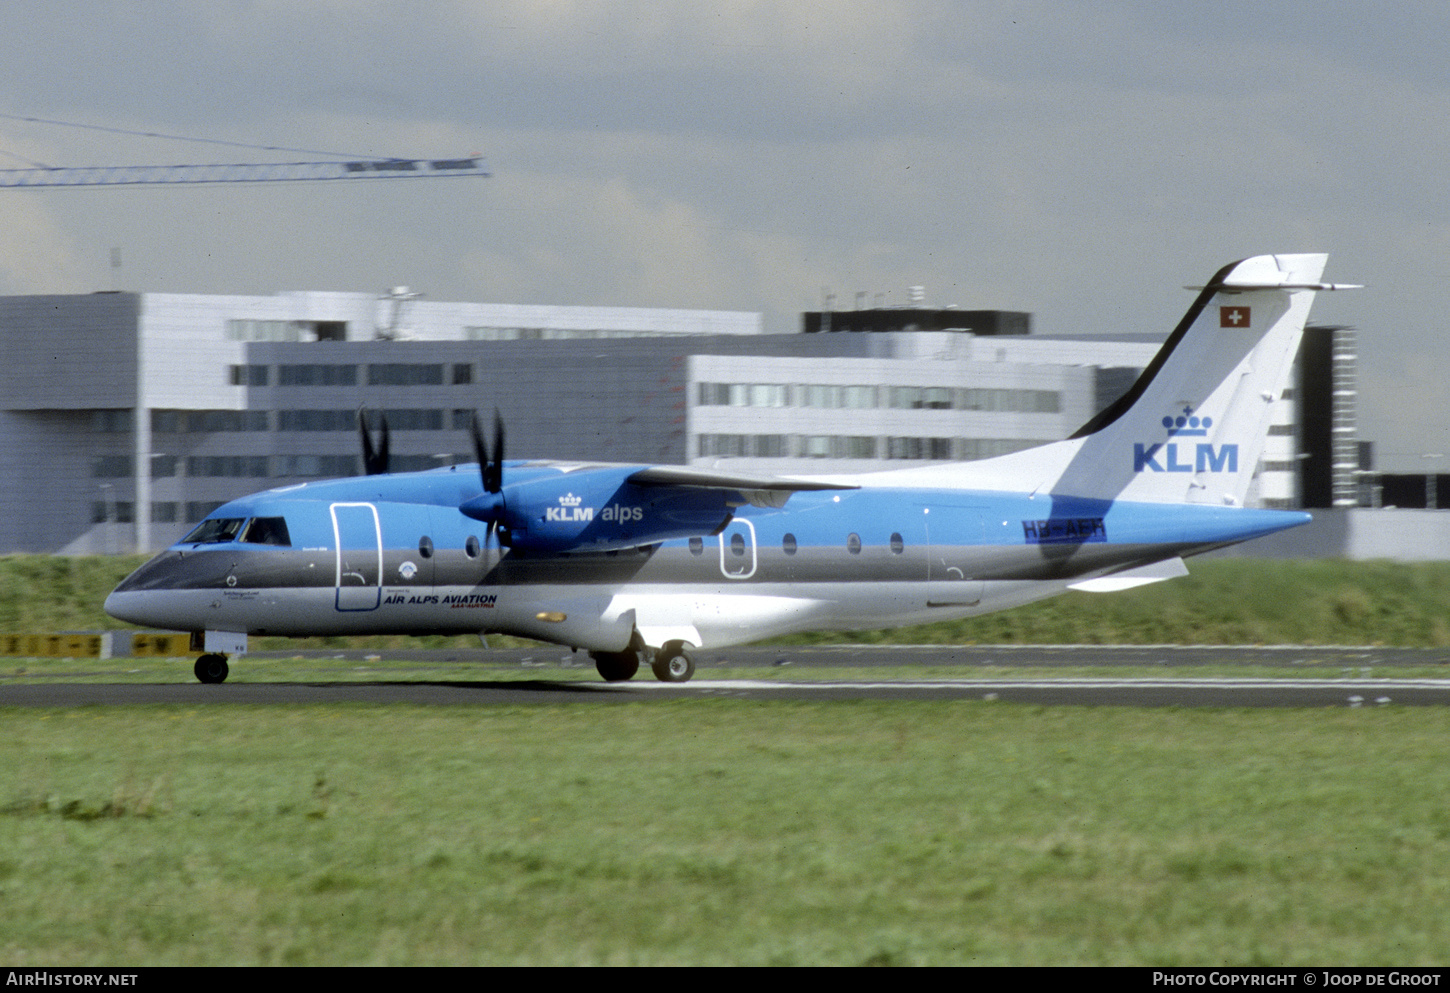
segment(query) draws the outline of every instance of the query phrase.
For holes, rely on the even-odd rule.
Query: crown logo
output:
[[[1185,405],[1181,414],[1177,416],[1166,416],[1162,417],[1162,423],[1169,436],[1207,436],[1209,427],[1213,424],[1212,418],[1195,416],[1191,405]]]
[[[582,497],[574,495],[572,492],[559,497],[558,501],[561,506],[568,507],[576,507],[581,505],[582,501]]]

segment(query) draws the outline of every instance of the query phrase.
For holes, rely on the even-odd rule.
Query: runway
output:
[[[649,703],[679,699],[806,700],[999,701],[1053,706],[1308,707],[1443,706],[1450,704],[1450,678],[1426,677],[1425,671],[1444,667],[1450,677],[1450,652],[1433,650],[1362,647],[992,646],[834,646],[802,648],[740,648],[701,653],[696,678],[687,684],[660,684],[645,670],[630,682],[606,683],[576,672],[549,679],[550,670],[588,667],[587,660],[558,649],[389,652],[387,661],[363,652],[262,653],[233,660],[233,677],[219,686],[189,681],[189,666],[178,662],[175,682],[70,682],[60,678],[0,682],[0,706],[76,707],[80,706],[370,703],[481,706],[506,704]],[[1253,667],[1255,675],[1175,676],[1174,669]],[[266,681],[248,681],[248,660],[273,663]],[[1161,669],[1161,674],[1116,677],[1112,670],[1125,667]],[[934,669],[930,678],[891,674],[904,666]],[[835,680],[821,671],[832,668],[858,670]],[[286,666],[295,662],[297,679],[288,680]],[[1413,668],[1415,675],[1396,678],[1394,672]],[[992,675],[999,668],[1013,668],[1011,675]],[[862,679],[860,669],[880,671]],[[1266,667],[1284,675],[1260,675]],[[1053,675],[1067,666],[1073,675]],[[772,678],[751,678],[763,670]],[[1034,670],[1025,679],[1017,669]]]

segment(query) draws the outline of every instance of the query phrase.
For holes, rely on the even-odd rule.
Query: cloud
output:
[[[97,288],[97,278],[106,258],[86,258],[95,253],[95,246],[83,247],[65,231],[59,228],[47,211],[34,201],[12,196],[0,198],[0,294],[65,293],[88,292]]]
[[[1319,301],[1315,317],[1359,325],[1367,384],[1443,355],[1438,289],[1450,267],[1450,226],[1441,172],[1449,151],[1450,79],[1439,51],[1450,17],[1444,4],[1325,5],[1308,18],[1264,20],[1261,4],[1047,3],[724,0],[711,6],[590,0],[450,0],[403,6],[381,0],[89,3],[13,0],[6,13],[27,29],[0,36],[0,110],[142,131],[371,155],[487,154],[495,178],[342,190],[317,186],[0,194],[0,216],[10,220],[0,274],[11,292],[105,287],[109,247],[122,245],[128,287],[209,292],[265,292],[288,288],[381,290],[403,281],[436,298],[763,310],[771,330],[792,330],[827,289],[842,302],[925,283],[934,302],[1034,310],[1039,331],[1167,331],[1189,302],[1181,290],[1232,259],[1268,251],[1331,251],[1331,278],[1370,283],[1369,292]],[[0,150],[66,165],[269,158],[264,152],[0,122]],[[1390,446],[1409,450],[1441,428],[1366,390],[1361,413]]]

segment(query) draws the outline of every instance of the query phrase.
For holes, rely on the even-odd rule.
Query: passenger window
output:
[[[847,547],[849,552],[854,555],[860,553],[862,546],[861,540],[858,534],[854,533],[849,533],[847,541]]]
[[[419,539],[418,549],[420,556],[425,559],[432,558],[434,547],[430,537],[424,536]]]
[[[788,533],[783,536],[782,544],[783,552],[787,555],[795,555],[798,546],[796,537],[792,533]]]
[[[689,548],[692,555],[698,556],[703,553],[703,539],[697,535],[689,539]]]
[[[480,553],[480,544],[479,540],[476,536],[470,535],[465,544],[465,552],[469,559],[473,559],[478,557]]]
[[[892,533],[890,537],[890,548],[893,554],[902,554],[904,547],[904,541],[901,533]]]
[[[732,534],[730,543],[732,553],[737,556],[744,556],[745,552],[745,541],[743,535],[738,532]]]

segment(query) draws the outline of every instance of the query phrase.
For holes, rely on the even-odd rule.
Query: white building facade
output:
[[[0,552],[114,553],[165,548],[220,503],[251,491],[362,471],[356,418],[361,407],[388,421],[394,472],[474,461],[468,426],[473,413],[499,410],[508,428],[508,457],[711,465],[774,473],[866,471],[909,462],[974,460],[1065,437],[1123,391],[1159,347],[1152,341],[1058,339],[936,331],[883,333],[763,335],[758,313],[432,302],[397,289],[390,294],[298,293],[258,296],[105,293],[92,295],[0,298]],[[1261,496],[1292,503],[1293,473],[1265,476]]]

